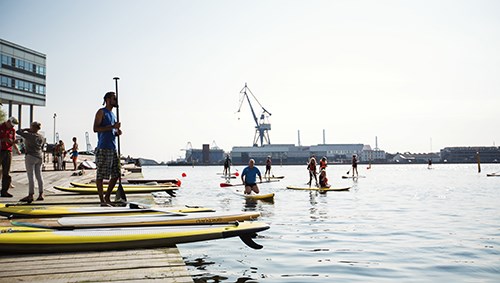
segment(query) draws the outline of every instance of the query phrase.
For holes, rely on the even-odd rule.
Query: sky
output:
[[[263,107],[271,113],[269,136],[272,144],[298,144],[298,130],[301,145],[323,144],[323,129],[326,143],[364,143],[374,147],[377,136],[379,148],[388,152],[436,152],[447,146],[498,146],[500,142],[500,18],[500,1],[469,0],[375,1],[364,0],[256,1],[223,0],[207,1],[178,1],[80,0],[70,1],[0,0],[0,38],[47,54],[46,107],[35,107],[34,119],[40,121],[48,141],[52,142],[54,134],[54,112],[58,135],[69,146],[74,135],[78,138],[81,150],[86,148],[85,133],[89,132],[91,147],[95,147],[97,138],[92,129],[95,114],[102,105],[104,93],[115,89],[113,77],[119,77],[119,112],[123,134],[120,141],[122,155],[168,161],[183,157],[189,142],[196,149],[207,143],[229,152],[233,146],[252,146],[256,127],[247,102],[243,102],[239,113],[241,90],[246,83]],[[29,107],[23,108],[24,123],[28,123]],[[260,117],[261,107],[252,100],[256,114]]]

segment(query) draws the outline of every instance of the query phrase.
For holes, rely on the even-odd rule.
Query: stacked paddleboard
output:
[[[72,206],[65,204],[61,205],[19,204],[0,204],[0,215],[12,218],[31,218],[11,221],[14,226],[6,227],[0,227],[0,254],[65,252],[166,247],[186,243],[234,237],[240,237],[244,243],[253,248],[258,249],[263,247],[252,240],[256,233],[270,228],[266,223],[248,222],[260,216],[259,212],[215,212],[209,208],[192,207],[170,208],[154,208],[130,202],[127,206],[121,207]]]
[[[251,239],[258,232],[266,230],[270,227],[265,223],[251,222],[235,223],[205,225],[171,226],[138,227],[61,230],[27,227],[0,227],[0,253],[5,254],[33,253],[71,252],[80,251],[106,250],[148,248],[169,247],[178,244],[234,237],[239,237],[248,245],[253,248],[263,248]]]
[[[174,193],[179,187],[178,185],[173,183],[147,184],[133,183],[135,184],[127,184],[122,186],[126,194],[137,194],[157,192],[164,191],[173,195]],[[81,194],[98,194],[97,185],[94,183],[87,184],[71,182],[72,187],[54,186],[54,188],[60,191]],[[117,191],[118,187],[118,183],[113,189],[113,193]],[[103,189],[106,190],[106,185]]]

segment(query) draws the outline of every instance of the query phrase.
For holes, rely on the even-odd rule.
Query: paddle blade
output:
[[[228,183],[220,183],[220,187],[229,187],[234,186],[232,184]]]
[[[115,201],[119,201],[126,202],[127,200],[125,193],[125,192],[121,183],[122,182],[119,182],[116,194],[115,195]]]

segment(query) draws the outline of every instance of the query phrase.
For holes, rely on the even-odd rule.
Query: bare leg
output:
[[[111,203],[110,197],[116,183],[118,179],[119,178],[112,178],[109,180],[108,187],[105,197],[105,202],[107,203]]]
[[[245,189],[244,194],[250,194],[252,190],[252,187],[247,185],[245,185]]]
[[[104,198],[103,191],[103,179],[96,179],[96,185],[98,192],[101,205],[105,204],[106,202]]]
[[[257,185],[253,185],[255,186],[252,186],[252,190],[257,194],[259,194],[259,189]]]

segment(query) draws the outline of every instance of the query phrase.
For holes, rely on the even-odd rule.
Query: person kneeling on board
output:
[[[259,193],[259,189],[256,183],[256,177],[258,174],[260,181],[261,182],[262,182],[262,178],[260,170],[256,167],[254,166],[255,162],[254,159],[250,159],[247,168],[246,166],[242,172],[241,177],[242,182],[245,186],[245,194],[249,194],[253,191],[257,194]]]
[[[328,188],[331,186],[328,183],[328,179],[326,175],[326,169],[325,171],[324,169],[320,171],[319,180],[320,188]]]

